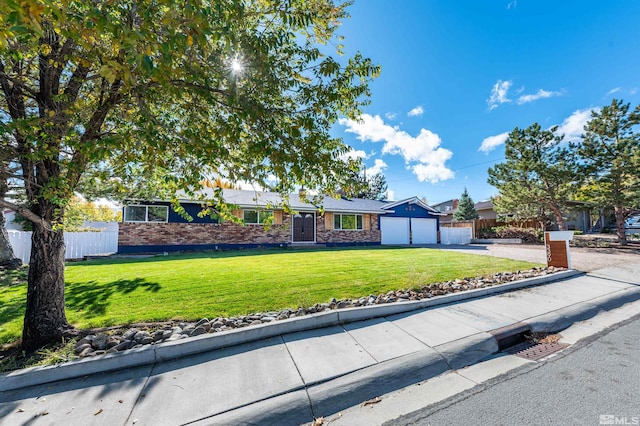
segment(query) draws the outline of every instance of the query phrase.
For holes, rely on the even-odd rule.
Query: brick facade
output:
[[[379,224],[378,215],[374,214],[364,215],[363,220],[367,217],[370,222],[370,226],[364,226],[365,229],[370,228],[367,230],[327,230],[325,226],[325,220],[324,216],[316,215],[316,235],[317,243],[322,244],[351,244],[356,245],[360,243],[379,244],[381,241],[381,233],[379,229]]]
[[[223,248],[228,248],[246,246],[274,246],[292,244],[292,236],[291,217],[285,214],[281,225],[273,225],[267,228],[261,225],[241,225],[230,222],[218,223],[141,223],[125,222],[120,224],[118,240],[119,252],[125,253],[188,250]],[[346,230],[326,230],[324,216],[316,215],[316,244],[380,244],[381,236],[378,223],[378,215],[372,214],[366,216],[370,223],[367,230],[352,231]]]

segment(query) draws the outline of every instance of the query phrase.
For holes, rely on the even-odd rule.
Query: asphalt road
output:
[[[535,364],[525,366],[441,402],[406,415],[384,424],[393,426],[406,425],[598,425],[607,424],[640,425],[640,315],[611,329],[585,340],[553,357]]]

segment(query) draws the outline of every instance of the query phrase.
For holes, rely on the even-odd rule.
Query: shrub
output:
[[[482,229],[480,232],[481,238],[513,239],[518,238],[527,243],[537,243],[542,241],[543,232],[532,228],[523,228],[512,226],[500,226],[498,227],[490,228],[490,230]]]

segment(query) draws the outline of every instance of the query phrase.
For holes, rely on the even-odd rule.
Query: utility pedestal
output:
[[[569,241],[573,240],[574,232],[572,231],[550,231],[545,233],[545,244],[547,259],[547,266],[561,267],[564,268],[571,269],[571,259],[569,245]]]

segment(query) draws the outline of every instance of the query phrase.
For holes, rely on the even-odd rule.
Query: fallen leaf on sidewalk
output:
[[[121,399],[117,401],[120,403],[123,403],[123,400]]]
[[[103,410],[101,407],[95,414],[94,412],[94,416],[97,415],[101,414],[103,411]]]
[[[324,419],[323,417],[319,417],[314,420],[313,426],[320,426],[324,424]]]
[[[17,412],[23,412],[26,411],[22,408],[19,408],[18,407]]]
[[[364,407],[368,405],[371,405],[376,404],[382,401],[379,397],[375,397],[375,398],[368,400],[362,403],[361,406]]]

